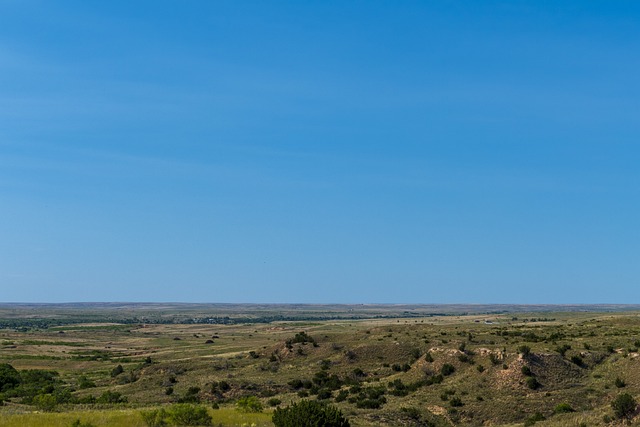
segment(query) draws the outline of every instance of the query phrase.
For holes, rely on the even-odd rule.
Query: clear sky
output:
[[[64,1],[0,0],[0,302],[120,301],[396,303],[640,303],[640,1],[159,1]]]

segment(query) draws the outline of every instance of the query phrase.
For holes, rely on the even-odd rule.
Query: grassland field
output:
[[[29,395],[0,393],[0,426],[71,426],[76,419],[97,426],[146,426],[140,412],[154,408],[169,408],[180,401],[205,407],[217,426],[271,426],[271,411],[302,399],[319,399],[338,407],[354,426],[569,426],[640,425],[637,409],[624,419],[617,419],[611,403],[624,392],[640,400],[640,308],[619,306],[575,307],[526,307],[404,306],[289,306],[225,306],[219,310],[206,306],[149,305],[141,306],[50,306],[0,305],[0,364],[8,364],[19,372],[42,370],[58,372],[47,395],[66,395],[66,400],[52,402]],[[253,395],[263,408],[238,407],[238,401]],[[122,398],[99,400],[104,395]]]

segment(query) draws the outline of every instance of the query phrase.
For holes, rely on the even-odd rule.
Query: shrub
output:
[[[525,345],[522,345],[518,347],[518,351],[522,356],[526,358],[531,353],[531,349],[529,346]]]
[[[567,344],[562,344],[564,345],[560,346],[555,350],[564,357],[566,353],[570,348],[571,350],[571,346]]]
[[[430,352],[427,352],[425,355],[425,361],[431,363],[434,361],[433,357]]]
[[[490,361],[493,365],[497,365],[500,364],[500,358],[493,353],[490,353],[489,356]]]
[[[464,405],[461,399],[462,398],[455,396],[457,397],[453,397],[450,401],[450,405],[453,407],[460,407]]]
[[[111,374],[110,374],[113,379],[124,372],[123,366],[119,364],[114,368],[112,369]]]
[[[330,427],[350,427],[350,423],[342,414],[340,410],[331,405],[324,404],[316,401],[302,400],[286,408],[279,408],[275,410],[272,419],[275,427],[313,427],[317,426]]]
[[[127,398],[123,396],[118,392],[113,392],[108,390],[103,393],[96,399],[97,403],[105,403],[110,404],[123,403],[127,402]]]
[[[81,420],[79,419],[74,420],[70,426],[71,427],[95,427],[95,425],[89,422],[81,422]]]
[[[529,366],[524,365],[521,369],[522,374],[526,376],[533,376],[531,370]]]
[[[537,412],[536,413],[525,420],[524,425],[526,427],[533,426],[536,422],[545,420],[545,418],[541,413]]]
[[[263,406],[259,399],[255,396],[248,396],[238,399],[236,405],[238,410],[242,412],[262,412]]]
[[[140,414],[143,420],[148,427],[163,427],[168,425],[167,420],[168,416],[167,412],[163,409],[156,409],[154,410],[142,411]]]
[[[559,403],[554,409],[554,413],[558,414],[575,412],[575,410],[567,403]]]
[[[626,382],[620,378],[618,376],[615,380],[615,386],[618,388],[622,388],[626,386]]]
[[[281,399],[276,398],[274,397],[275,398],[270,398],[267,403],[268,403],[269,406],[274,407],[279,405],[282,403]]]
[[[93,381],[89,380],[86,376],[83,375],[78,378],[78,387],[81,389],[91,388],[96,387],[96,385]]]
[[[34,405],[39,409],[43,411],[48,411],[46,412],[53,411],[56,407],[58,402],[55,397],[51,394],[41,394],[35,396],[32,401],[33,405]]]
[[[19,373],[12,365],[5,363],[0,363],[0,393],[9,390],[18,386],[21,382],[21,378]]]
[[[443,376],[447,376],[452,374],[455,370],[455,367],[452,365],[447,363],[442,366],[440,371]]]
[[[535,377],[527,377],[526,383],[527,387],[533,390],[539,389],[541,385]]]
[[[628,418],[632,415],[636,408],[637,404],[635,400],[629,393],[624,393],[617,396],[611,404],[615,416],[619,419]]]
[[[212,419],[205,408],[201,406],[189,404],[174,404],[167,411],[168,415],[167,418],[171,423],[182,426],[207,426],[212,425]]]
[[[584,362],[581,356],[579,355],[575,355],[570,358],[571,362],[578,366],[582,367],[584,366]]]

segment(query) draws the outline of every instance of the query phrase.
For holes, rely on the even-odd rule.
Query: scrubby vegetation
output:
[[[31,425],[106,425],[90,415],[131,411],[130,425],[153,426],[190,425],[277,425],[278,420],[291,419],[296,411],[316,412],[355,425],[419,426],[536,425],[554,426],[638,422],[637,399],[640,394],[640,324],[635,313],[555,313],[546,317],[503,314],[392,318],[223,325],[211,324],[78,324],[0,329],[0,426]],[[42,422],[67,415],[63,423]]]

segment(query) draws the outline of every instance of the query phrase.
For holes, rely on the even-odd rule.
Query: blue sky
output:
[[[640,2],[530,1],[390,1],[256,2],[234,1],[0,1],[0,301],[116,301],[402,303],[639,303],[640,282]]]

